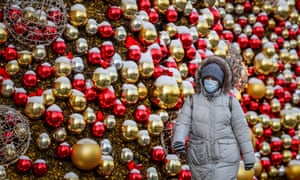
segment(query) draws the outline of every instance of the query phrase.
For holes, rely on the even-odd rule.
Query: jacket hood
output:
[[[199,65],[195,75],[195,88],[197,93],[201,92],[202,84],[201,74],[204,67],[211,63],[215,63],[219,65],[222,69],[224,73],[224,77],[222,89],[222,93],[227,94],[229,93],[233,86],[233,74],[230,66],[226,59],[221,58],[223,57],[216,56],[212,55],[214,56],[210,56],[203,60],[202,61]]]

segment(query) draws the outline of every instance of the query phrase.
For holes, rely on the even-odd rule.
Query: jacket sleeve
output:
[[[254,164],[256,160],[255,158],[254,149],[251,141],[250,134],[250,130],[247,123],[245,116],[240,104],[237,99],[233,98],[232,99],[232,117],[231,122],[232,128],[239,145],[243,158],[245,164]]]
[[[191,126],[191,113],[192,109],[191,106],[191,102],[190,98],[186,98],[186,99],[182,107],[179,112],[178,117],[177,117],[174,129],[174,134],[172,144],[174,144],[174,142],[183,142],[183,144],[185,144],[185,140],[187,136],[190,132]],[[192,95],[191,98],[193,98]]]

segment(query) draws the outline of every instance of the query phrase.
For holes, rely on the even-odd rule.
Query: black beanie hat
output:
[[[214,63],[211,63],[203,67],[201,75],[201,77],[202,81],[205,77],[209,76],[213,77],[218,80],[221,85],[223,82],[224,77],[224,73],[220,66],[218,64]]]

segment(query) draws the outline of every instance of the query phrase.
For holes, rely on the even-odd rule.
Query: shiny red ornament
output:
[[[284,92],[285,92],[283,88],[281,87],[276,87],[274,91],[274,95],[278,98],[284,97]]]
[[[265,138],[268,138],[272,136],[272,129],[271,128],[268,128],[264,129],[264,130],[263,134]]]
[[[205,39],[201,38],[199,38],[196,43],[198,49],[200,49],[205,50],[207,47],[207,43]]]
[[[23,35],[24,32],[25,34],[25,29],[27,29],[27,26],[22,22],[17,22],[14,26],[13,24],[13,29],[15,33],[19,35]]]
[[[109,61],[114,54],[115,54],[115,50],[113,44],[109,41],[107,41],[103,43],[100,48],[100,52],[101,56],[105,61]]]
[[[289,39],[295,39],[297,34],[297,31],[293,30],[294,29],[290,29],[288,30],[289,34]]]
[[[168,68],[176,68],[177,70],[178,66],[176,62],[173,58],[170,58],[165,61],[164,62],[164,66],[166,66]]]
[[[295,65],[295,67],[294,71],[297,76],[299,76],[300,74],[300,63],[299,63]],[[299,49],[298,52],[298,56],[300,52],[300,51]]]
[[[94,137],[100,138],[104,136],[105,132],[105,126],[102,122],[98,121],[96,122],[92,125],[92,127],[91,132]]]
[[[242,97],[241,102],[245,105],[246,105],[250,104],[251,100],[251,98],[249,94],[243,94]]]
[[[87,88],[87,90],[86,88],[84,92],[85,96],[85,97],[88,101],[92,101],[96,99],[97,95],[97,93],[95,89],[93,88]]]
[[[249,109],[253,111],[256,111],[259,107],[259,103],[255,101],[251,101],[249,104]]]
[[[230,31],[226,30],[225,32],[224,30],[222,36],[224,40],[228,40],[229,42],[233,42],[234,38],[234,34]]]
[[[173,8],[169,7],[166,11],[165,13],[165,17],[168,23],[169,22],[174,22],[172,23],[176,22],[178,15],[177,10],[176,12],[175,8]]]
[[[288,134],[292,137],[294,137],[296,134],[296,130],[294,128],[290,128],[289,130],[288,128]]]
[[[219,10],[214,6],[210,6],[212,7],[209,7],[209,9],[211,12],[214,18],[214,24],[219,22],[219,21],[221,17]]]
[[[56,38],[57,34],[57,29],[56,25],[52,24],[54,25],[47,25],[43,31],[44,38],[47,40],[51,40],[55,38]]]
[[[140,171],[136,169],[132,169],[128,175],[126,179],[127,180],[142,180],[143,178],[143,177],[140,173]]]
[[[262,38],[264,35],[265,30],[264,29],[263,25],[260,23],[255,24],[252,28],[252,33],[256,35],[258,38]]]
[[[8,18],[11,22],[15,22],[19,19],[21,18],[22,14],[22,12],[19,6],[11,6],[10,8],[9,6],[8,15],[7,14]]]
[[[50,20],[56,24],[58,24],[62,23],[63,19],[63,15],[65,15],[59,10],[61,9],[55,8],[51,8],[51,10],[50,8],[48,12],[49,20]]]
[[[112,111],[115,116],[119,117],[123,117],[126,113],[127,109],[125,105],[121,102],[117,102],[119,103],[115,103],[113,107],[113,110]]]
[[[138,6],[140,10],[143,10],[147,12],[150,8],[151,7],[151,3],[150,0],[139,0],[138,2]]]
[[[37,69],[37,73],[40,78],[42,79],[46,79],[50,77],[51,77],[53,70],[53,69],[49,63],[44,63],[40,65],[39,65]]]
[[[249,76],[253,76],[255,73],[254,67],[252,66],[248,66],[247,71]]]
[[[108,38],[114,35],[114,32],[112,27],[111,24],[108,23],[108,22],[104,22],[99,25],[98,26],[97,31],[100,36],[104,38]]]
[[[31,88],[36,86],[37,82],[37,77],[35,73],[36,72],[31,71],[27,71],[23,76],[22,81],[25,86]]]
[[[18,172],[23,173],[27,173],[31,170],[32,166],[32,162],[28,156],[26,156],[22,155],[22,157],[21,155],[16,163],[16,168]]]
[[[276,40],[277,45],[278,43],[279,48],[282,48],[284,44],[285,40],[283,37],[278,37]]]
[[[284,70],[284,65],[282,61],[279,61],[277,62],[278,66],[278,71],[280,72]]]
[[[84,91],[86,87],[86,83],[84,79],[73,79],[72,82],[72,86],[75,90],[76,89],[80,91]]]
[[[136,62],[140,62],[139,61],[141,57],[141,51],[139,47],[135,45],[134,45],[130,47],[129,48],[127,52],[127,56],[129,60],[132,60]]]
[[[195,50],[194,46],[190,46],[189,48],[185,49],[185,55],[187,58],[187,59],[191,60],[195,58],[196,54],[196,48]]]
[[[265,114],[268,115],[271,111],[271,107],[269,103],[265,102],[263,103],[259,106],[259,110],[261,114]]]
[[[114,106],[116,100],[116,96],[114,92],[107,88],[105,89],[103,89],[98,95],[98,103],[101,108],[108,108],[113,107],[113,104]]]
[[[3,138],[5,143],[10,144],[12,142],[13,138],[13,132],[9,131],[7,131],[3,133],[3,137],[1,138]],[[11,123],[5,123],[8,124],[13,124]]]
[[[284,97],[285,103],[287,103],[291,101],[292,100],[292,96],[290,92],[288,91],[284,91]]]
[[[252,9],[252,5],[250,1],[247,1],[243,2],[244,11],[246,12],[250,12]]]
[[[49,127],[54,128],[60,127],[64,120],[64,116],[63,112],[59,111],[55,111],[53,110],[49,111],[49,109],[47,112],[46,110],[45,117],[45,122]]]
[[[190,25],[196,25],[198,21],[199,17],[199,15],[197,11],[195,10],[194,10],[189,14],[188,19],[188,21]]]
[[[110,6],[107,11],[106,13],[106,17],[110,20],[116,21],[120,19],[122,15],[122,11],[120,7],[118,6]]]
[[[265,13],[261,13],[257,15],[259,16],[256,17],[256,21],[261,23],[264,27],[268,25],[268,23],[269,19],[267,14]]]
[[[133,116],[136,122],[141,123],[147,123],[148,119],[150,115],[150,109],[144,105],[139,105],[135,110]]]
[[[148,10],[149,23],[150,22],[153,24],[157,24],[159,20],[159,15],[157,11],[155,9],[151,8],[152,9]]]
[[[212,29],[213,30],[215,30],[219,36],[222,35],[223,29],[224,29],[222,24],[220,23],[215,23],[217,24],[213,24]]]
[[[167,57],[168,53],[168,48],[164,45],[161,44],[160,47],[162,54],[162,58],[163,58]]]
[[[247,24],[248,26],[248,19],[246,17],[242,16],[243,17],[239,17],[237,21],[241,28],[245,28],[246,26]]]
[[[290,147],[292,151],[298,151],[299,149],[299,148],[300,143],[298,137],[293,137],[292,139],[291,146],[292,147]]]
[[[31,26],[27,27],[28,31],[27,34],[28,32],[27,36],[29,40],[34,41],[40,41],[43,37],[42,32],[43,31],[36,27],[29,27]]]
[[[265,81],[266,77],[265,75],[261,74],[260,74],[255,77],[261,80],[264,81]]]
[[[5,47],[2,53],[2,54],[7,62],[8,61],[9,61],[17,59],[18,55],[17,49],[12,45],[8,45],[10,46]]]
[[[101,59],[100,49],[95,47],[95,48],[90,49],[87,55],[87,58],[88,62],[92,65],[98,65],[100,63]]]
[[[67,46],[64,40],[60,38],[58,39],[57,40],[53,42],[52,47],[53,50],[56,54],[61,55],[65,54]]]
[[[190,75],[190,76],[194,76],[195,75],[198,68],[198,64],[195,62],[190,61],[190,62],[187,63],[188,71]]]
[[[271,157],[271,161],[273,165],[277,165],[276,166],[281,164],[283,159],[283,157],[281,153],[279,152],[272,152]]]
[[[244,49],[247,48],[249,40],[247,36],[245,34],[241,34],[241,36],[240,34],[237,40],[238,45],[239,43],[240,48]]]
[[[102,111],[99,110],[97,113],[96,117],[96,121],[100,121],[103,122],[104,120],[104,116],[102,112]]]
[[[162,55],[161,48],[157,48],[153,47],[155,48],[151,48],[151,50],[150,50],[154,65],[159,64],[162,58]]]
[[[15,105],[19,106],[23,106],[27,104],[28,97],[26,91],[24,92],[15,92],[13,96],[14,101]]]
[[[0,22],[3,22],[3,12],[1,8],[0,13]]]
[[[295,6],[299,13],[300,9],[300,1],[298,0],[296,0],[296,6]]]
[[[270,170],[271,164],[271,162],[269,158],[267,157],[262,157],[261,160],[261,162],[263,170],[267,170],[266,171]]]
[[[39,177],[40,177],[46,174],[48,170],[47,164],[45,160],[39,159],[35,161],[33,165],[33,171],[34,175],[35,175]]]
[[[181,168],[181,169],[178,174],[178,180],[191,180],[192,177],[190,169],[188,167],[186,168]]]
[[[298,154],[297,150],[296,152],[294,151],[291,152],[292,156],[292,160],[296,159],[296,158]]]
[[[155,161],[161,162],[165,159],[166,155],[164,149],[160,146],[156,146],[152,148],[151,153],[151,158]]]
[[[180,33],[179,35],[179,39],[181,40],[183,48],[186,49],[190,47],[191,47],[192,43],[193,43],[193,39],[190,33]]]
[[[256,35],[252,35],[249,40],[249,44],[252,49],[257,49],[261,48],[262,42],[261,41]]]
[[[273,151],[280,152],[281,151],[283,147],[283,143],[281,139],[277,138],[279,139],[275,138],[277,139],[272,140],[274,139],[272,139],[270,144],[272,152]]]
[[[69,144],[65,142],[64,142],[60,144],[56,147],[56,154],[59,159],[65,159],[69,157],[70,157],[72,150]]]

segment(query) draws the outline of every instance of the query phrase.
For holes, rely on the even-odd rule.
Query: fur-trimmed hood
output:
[[[226,59],[221,58],[223,57],[216,56],[212,55],[214,56],[210,56],[205,59],[200,63],[195,75],[195,83],[196,93],[201,92],[201,87],[202,83],[201,75],[203,67],[211,63],[217,63],[222,69],[224,73],[224,79],[222,89],[222,93],[227,94],[229,93],[233,86],[233,74],[230,66]]]

